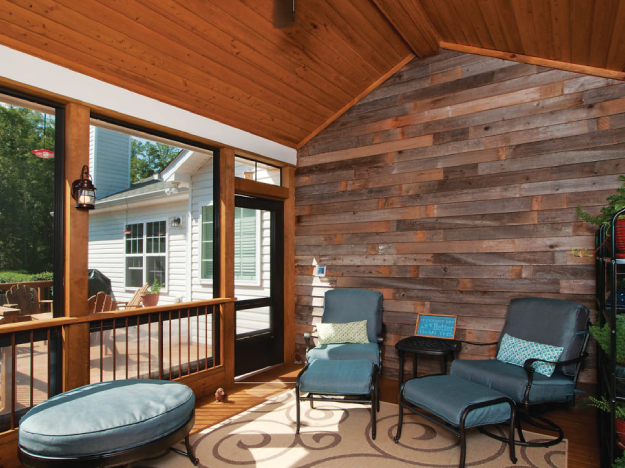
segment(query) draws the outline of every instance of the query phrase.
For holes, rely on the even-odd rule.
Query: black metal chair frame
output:
[[[310,401],[311,408],[314,408],[314,402],[334,402],[345,403],[370,404],[371,414],[372,440],[376,440],[376,413],[380,411],[379,400],[379,377],[378,366],[373,363],[372,377],[369,394],[360,395],[346,395],[340,398],[340,395],[319,393],[315,392],[308,392],[306,396],[300,396],[301,378],[311,365],[307,363],[297,376],[295,388],[296,400],[296,434],[300,434],[300,401]]]
[[[158,439],[136,447],[114,452],[70,458],[53,457],[55,458],[37,456],[27,452],[18,445],[18,458],[23,465],[33,468],[99,468],[125,466],[133,462],[161,456],[170,450],[187,457],[196,467],[199,463],[189,440],[189,434],[195,422],[194,411],[188,420],[181,426],[174,431]],[[187,452],[171,447],[181,440],[183,437]]]
[[[460,439],[460,445],[461,451],[459,464],[459,468],[465,468],[466,452],[466,430],[465,426],[466,420],[470,412],[476,409],[504,403],[510,404],[511,415],[509,422],[509,437],[505,438],[498,436],[498,439],[508,444],[511,461],[516,464],[517,460],[515,449],[514,430],[516,423],[516,413],[514,401],[508,397],[502,397],[487,401],[471,404],[464,408],[461,414],[458,427],[445,421],[434,417],[425,410],[409,402],[404,402],[403,394],[406,383],[402,383],[400,391],[399,410],[399,417],[397,433],[393,442],[398,443],[401,436],[403,422],[404,410],[405,408],[450,431]],[[477,428],[482,431],[482,426]]]
[[[533,382],[535,370],[533,366],[534,362],[540,362],[562,366],[572,364],[577,364],[573,380],[575,386],[576,386],[582,361],[589,354],[585,352],[589,337],[589,331],[584,331],[585,336],[579,356],[570,360],[554,362],[536,358],[525,360],[523,367],[527,375],[527,384],[524,392],[523,401],[518,405],[520,410],[516,419],[516,426],[519,438],[515,443],[520,446],[527,447],[549,447],[558,444],[563,440],[564,436],[563,430],[557,424],[545,417],[534,414],[531,414],[531,403],[529,400],[529,396]],[[521,425],[521,421],[527,422],[531,426],[548,431],[556,433],[556,437],[544,442],[526,442]],[[508,440],[483,428],[479,428],[479,431],[490,437],[503,442]],[[480,346],[486,346],[499,345],[499,342],[483,343],[460,341],[463,343]],[[575,392],[569,403],[575,405]]]

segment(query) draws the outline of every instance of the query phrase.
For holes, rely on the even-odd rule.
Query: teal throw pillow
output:
[[[497,356],[497,360],[522,367],[526,360],[536,358],[556,362],[559,358],[563,351],[562,347],[553,346],[524,340],[510,336],[506,333],[502,338],[499,350]],[[542,362],[535,362],[533,365],[535,371],[549,377],[552,375],[555,369],[555,365]]]
[[[367,320],[343,323],[321,323],[316,325],[318,337],[320,344],[354,343],[369,343],[367,331]]]

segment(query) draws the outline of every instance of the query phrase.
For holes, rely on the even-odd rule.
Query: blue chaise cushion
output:
[[[25,452],[36,456],[65,458],[98,455],[132,448],[161,438],[176,431],[190,419],[194,411],[195,397],[190,388],[185,385],[173,382],[141,379],[129,379],[88,385],[55,396],[33,408],[21,419],[19,429],[19,445]]]
[[[330,290],[325,293],[324,304],[324,310],[322,318],[322,323],[343,323],[367,320],[367,333],[370,342],[375,343],[378,337],[382,332],[382,324],[383,296],[379,292],[361,289],[342,289],[338,289]]]
[[[451,367],[450,374],[456,377],[484,385],[507,395],[517,403],[522,403],[527,382],[527,374],[523,368],[494,359],[486,360],[454,360]],[[537,404],[551,402],[569,402],[573,398],[575,385],[573,380],[563,374],[554,373],[550,378],[538,373],[534,373],[533,383],[530,391],[529,400],[532,404]]]
[[[308,362],[312,362],[319,359],[326,360],[367,360],[374,364],[379,366],[379,346],[375,343],[358,344],[350,343],[344,343],[340,344],[334,344],[320,345],[308,351],[307,356]]]

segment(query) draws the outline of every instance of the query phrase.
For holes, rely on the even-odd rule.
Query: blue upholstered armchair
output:
[[[512,398],[522,410],[518,413],[532,425],[556,432],[558,437],[540,445],[552,445],[561,441],[564,433],[556,424],[542,416],[530,415],[530,407],[534,405],[560,403],[573,403],[581,361],[586,356],[585,349],[588,340],[589,310],[585,307],[576,303],[562,300],[539,298],[520,298],[511,301],[501,336],[497,343],[498,359],[478,360],[454,360],[451,369],[451,375],[488,386],[505,394]],[[546,350],[563,348],[561,353],[557,359],[534,358],[512,364],[506,361],[506,351],[511,361],[518,359],[521,354],[514,347],[516,342],[508,337],[533,342],[529,346],[536,357],[536,351],[532,348],[539,348],[539,355],[543,352],[535,343],[550,345]],[[551,377],[544,375],[535,369],[537,363],[547,363],[557,361]],[[539,445],[525,442],[519,423],[517,427],[519,433],[521,445]],[[501,347],[511,347],[506,350]]]

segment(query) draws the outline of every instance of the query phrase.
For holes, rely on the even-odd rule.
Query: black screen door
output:
[[[283,362],[283,202],[240,196],[235,196],[234,270],[235,280],[235,296],[237,300],[235,304],[235,375],[239,376],[260,369]]]

